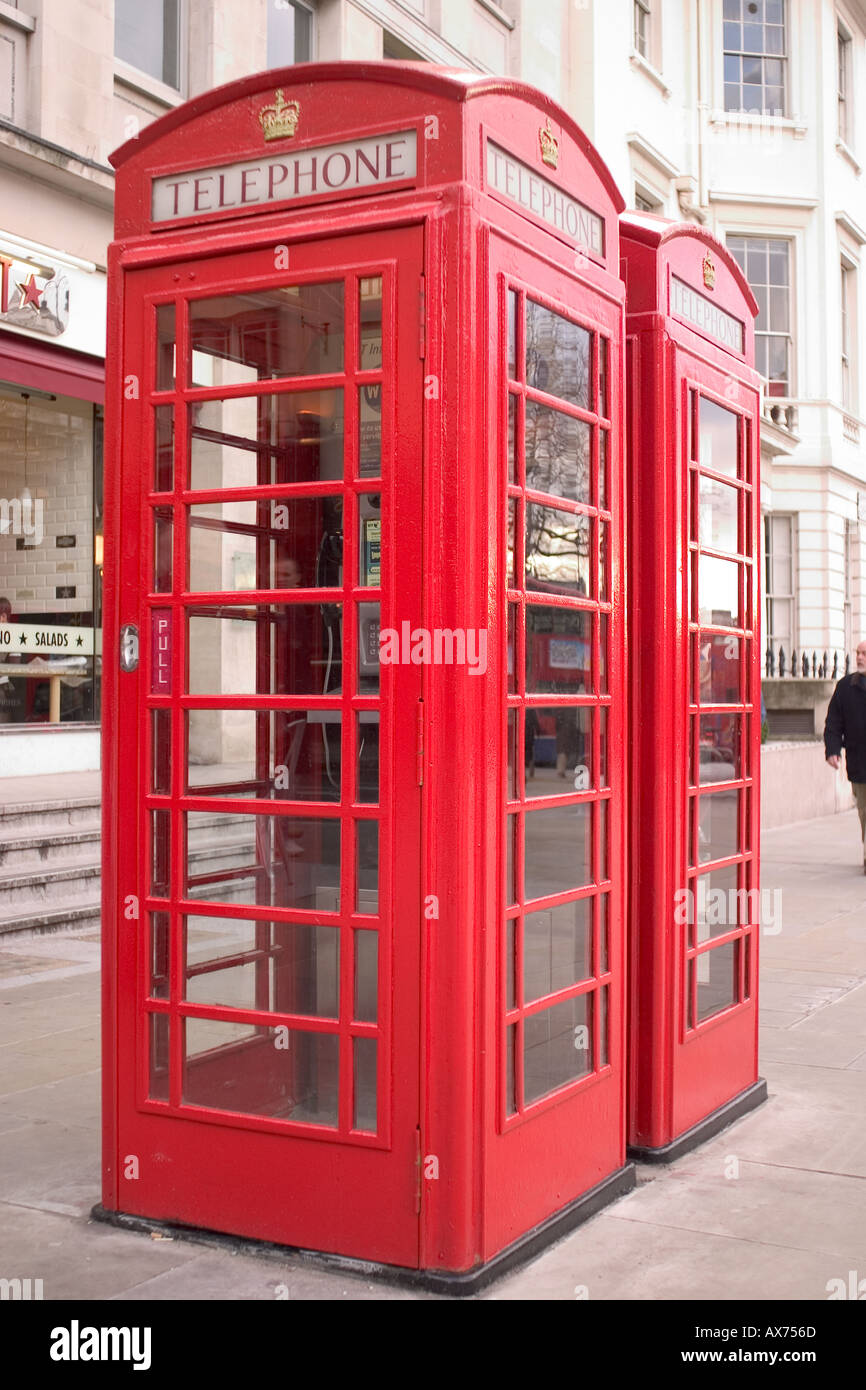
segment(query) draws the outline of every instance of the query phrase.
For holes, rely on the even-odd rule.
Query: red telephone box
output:
[[[622,401],[623,288],[619,276],[618,193],[598,156],[564,111],[525,84],[410,65],[337,63],[259,74],[198,98],[157,121],[117,153],[117,239],[111,250],[106,648],[121,647],[105,688],[105,1212],[117,1220],[153,1218],[401,1268],[431,1286],[467,1291],[634,1183],[625,1157],[623,876],[624,736]]]
[[[627,300],[630,729],[630,905],[629,1144],[632,1157],[667,1162],[764,1100],[767,1085],[757,1077],[757,982],[759,919],[760,642],[759,637],[759,439],[760,379],[753,368],[755,299],[728,250],[701,229],[633,213],[621,220],[621,250]]]

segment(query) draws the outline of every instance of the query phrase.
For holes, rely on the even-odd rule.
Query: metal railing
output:
[[[781,643],[776,647],[768,643],[765,656],[765,679],[792,679],[837,680],[850,673],[850,654],[843,656],[837,651],[820,653],[793,649],[789,653]]]

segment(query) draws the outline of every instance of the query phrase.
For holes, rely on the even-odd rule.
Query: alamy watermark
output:
[[[778,935],[782,929],[782,890],[778,888],[770,889],[724,889],[710,887],[704,878],[698,878],[696,891],[684,888],[674,892],[674,921],[679,925],[699,923],[710,927],[729,927],[759,925],[764,935]]]
[[[393,628],[382,628],[379,635],[379,660],[381,664],[446,665],[466,665],[469,675],[483,675],[487,669],[487,629],[440,629],[412,628],[410,621],[402,621],[399,632]]]
[[[0,534],[31,538],[34,545],[40,545],[44,537],[44,503],[42,498],[33,499],[28,492],[22,496],[10,499],[0,497]]]

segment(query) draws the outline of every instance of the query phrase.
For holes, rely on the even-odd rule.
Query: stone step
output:
[[[62,832],[16,835],[0,840],[0,873],[23,872],[31,868],[53,868],[57,861],[73,861],[92,864],[100,861],[101,830],[97,827]]]
[[[101,909],[98,897],[83,900],[73,905],[62,907],[31,907],[29,911],[25,904],[10,912],[0,912],[0,937],[21,932],[52,932],[73,925],[99,922]]]
[[[70,830],[99,829],[101,822],[101,802],[99,797],[89,797],[57,799],[52,801],[5,803],[0,801],[0,845],[12,837],[57,833],[63,833]]]
[[[71,862],[57,862],[50,870],[0,872],[0,911],[11,910],[22,903],[34,911],[41,907],[59,907],[68,900],[76,902],[83,897],[92,896],[99,891],[100,865]]]

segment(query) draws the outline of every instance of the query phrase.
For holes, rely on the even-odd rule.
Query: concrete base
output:
[[[714,1136],[741,1117],[766,1101],[768,1093],[766,1081],[760,1078],[754,1084],[714,1111],[697,1124],[665,1145],[655,1148],[644,1146],[628,1146],[627,1153],[629,1159],[649,1164],[661,1164],[670,1163]]]
[[[764,744],[761,751],[761,829],[767,830],[849,810],[854,804],[849,783],[842,768],[836,772],[826,764],[823,742],[780,742]]]
[[[496,1279],[515,1270],[618,1198],[632,1191],[636,1183],[635,1166],[627,1163],[604,1181],[527,1233],[488,1262],[469,1271],[457,1273],[440,1270],[414,1270],[280,1245],[107,1210],[100,1203],[93,1207],[91,1215],[94,1220],[153,1237],[160,1235],[207,1244],[235,1254],[254,1254],[283,1260],[288,1256],[299,1258],[310,1267],[379,1280],[399,1286],[459,1297],[471,1296],[486,1288]]]

